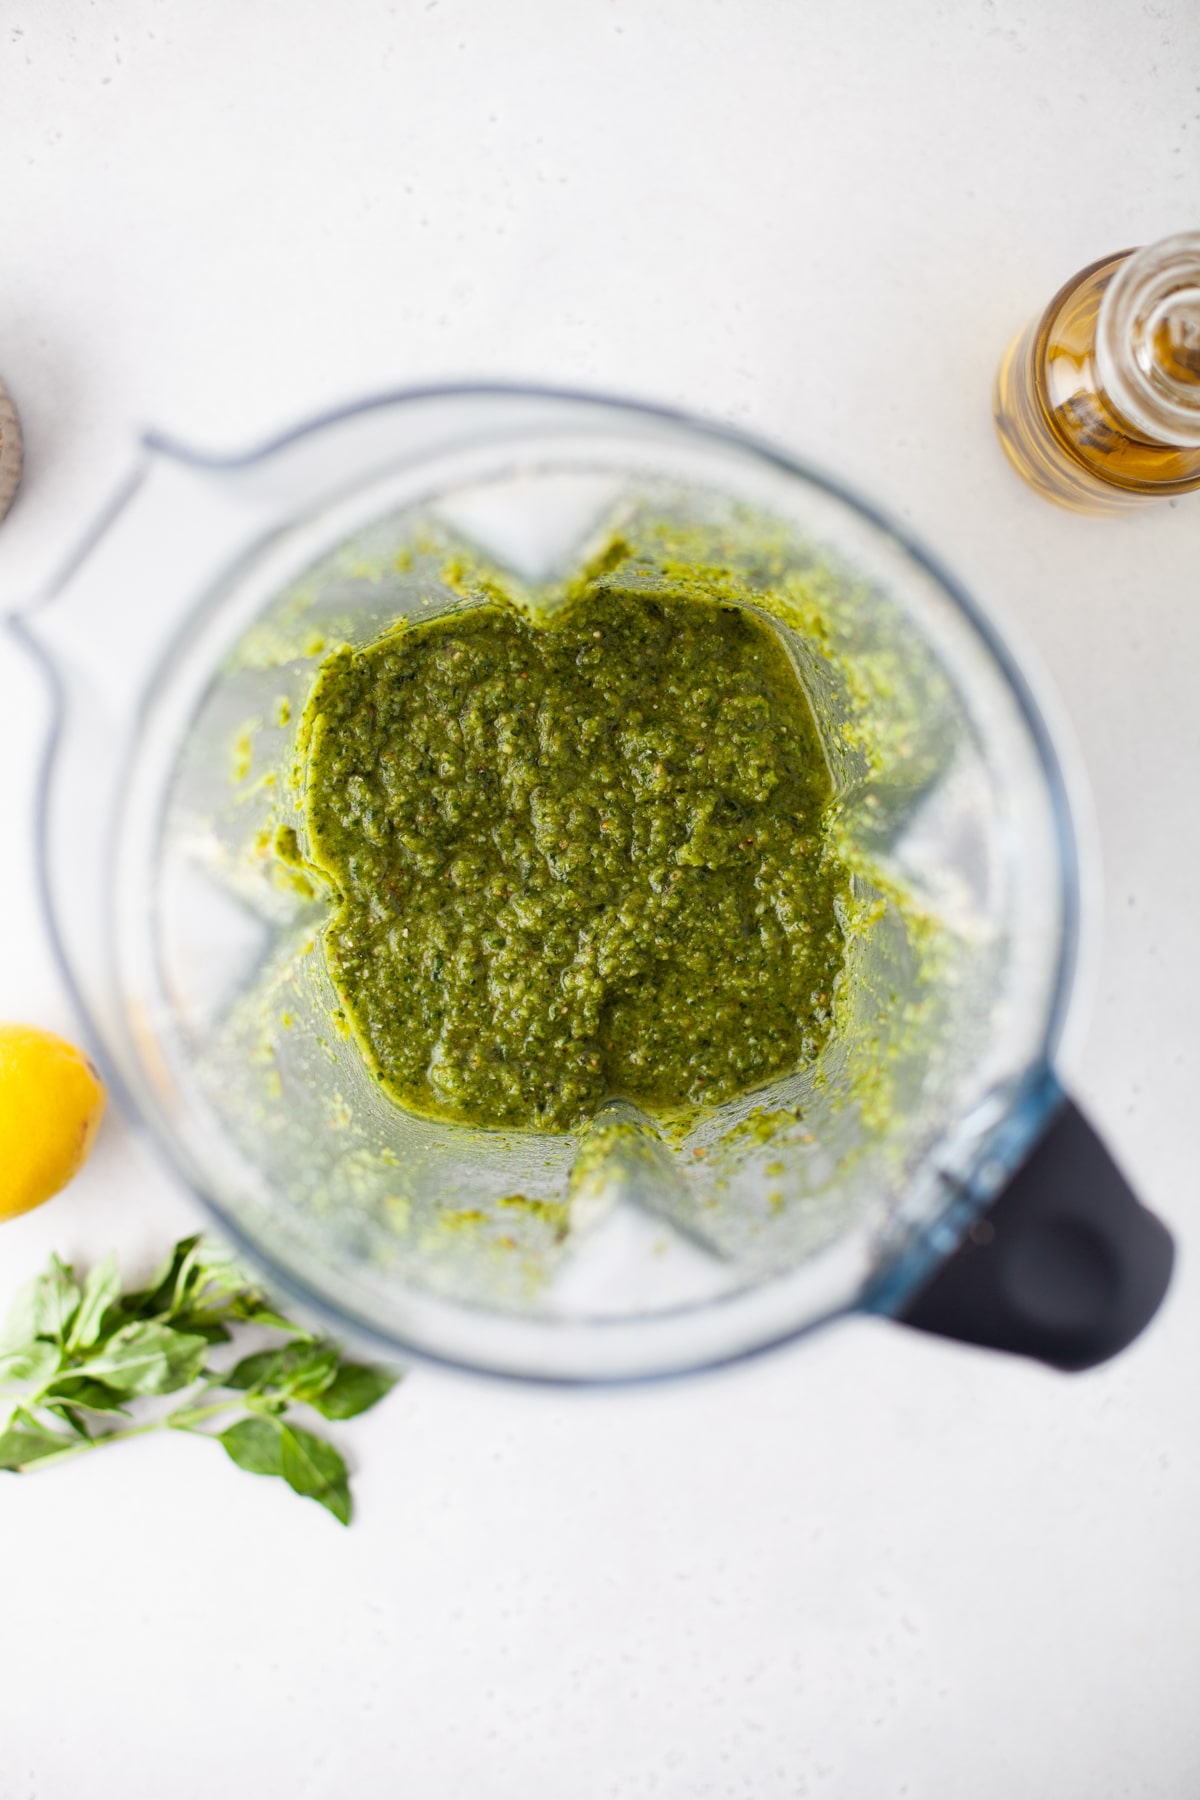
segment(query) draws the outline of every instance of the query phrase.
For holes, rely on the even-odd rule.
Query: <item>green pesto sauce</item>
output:
[[[535,623],[505,604],[486,604],[394,633],[359,651],[341,650],[324,664],[310,703],[306,811],[309,859],[335,884],[339,902],[323,936],[327,966],[354,1035],[383,1089],[400,1105],[426,1115],[491,1127],[573,1130],[616,1095],[659,1115],[725,1101],[817,1056],[830,1029],[833,993],[846,948],[839,918],[849,881],[827,838],[831,782],[807,700],[779,637],[746,609],[693,595],[610,595],[596,579],[548,621]]]

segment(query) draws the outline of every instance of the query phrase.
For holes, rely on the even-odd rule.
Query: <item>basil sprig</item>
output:
[[[326,1439],[294,1421],[292,1408],[302,1406],[329,1420],[347,1420],[377,1404],[399,1380],[399,1373],[343,1359],[340,1347],[284,1317],[228,1256],[197,1235],[181,1240],[149,1287],[124,1294],[114,1255],[94,1265],[81,1285],[72,1267],[53,1257],[47,1270],[21,1295],[0,1347],[0,1390],[18,1390],[0,1438],[0,1470],[23,1473],[153,1431],[169,1429],[214,1438],[245,1471],[281,1478],[294,1492],[317,1501],[344,1525],[350,1522],[352,1507],[347,1467],[341,1453]],[[213,1347],[231,1343],[249,1326],[284,1340],[244,1356],[225,1370],[209,1366]],[[146,1418],[141,1403],[169,1395],[180,1398]]]

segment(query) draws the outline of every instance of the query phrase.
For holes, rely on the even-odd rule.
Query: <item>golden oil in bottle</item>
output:
[[[1077,511],[1116,512],[1200,488],[1200,233],[1192,231],[1138,251],[1109,256],[1081,271],[1056,294],[1043,314],[1013,343],[998,370],[994,402],[995,423],[1004,449],[1017,470],[1041,494]]]

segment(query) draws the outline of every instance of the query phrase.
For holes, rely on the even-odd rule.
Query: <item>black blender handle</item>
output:
[[[1174,1242],[1161,1222],[1141,1205],[1098,1136],[1073,1102],[1067,1099],[1001,1194],[949,1258],[896,1316],[900,1322],[941,1336],[1030,1356],[1066,1371],[1079,1371],[1103,1362],[1127,1346],[1151,1320],[1167,1291],[1174,1259]]]

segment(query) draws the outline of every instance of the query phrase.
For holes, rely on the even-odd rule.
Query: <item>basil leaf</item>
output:
[[[308,1399],[308,1404],[324,1417],[333,1420],[349,1419],[364,1412],[382,1400],[401,1379],[401,1373],[352,1363],[342,1363],[332,1383]]]
[[[352,1498],[347,1480],[334,1483],[319,1494],[313,1497],[332,1514],[344,1526],[349,1526],[352,1518]]]
[[[299,1351],[307,1351],[286,1382],[286,1391],[295,1402],[312,1404],[329,1387],[336,1377],[339,1364],[339,1350],[334,1346],[296,1346]]]
[[[208,1347],[205,1338],[176,1331],[160,1323],[149,1321],[128,1324],[113,1335],[98,1353],[80,1366],[78,1373],[103,1381],[125,1396],[170,1393],[195,1381],[203,1369]]]
[[[61,1376],[42,1392],[39,1398],[39,1405],[80,1407],[95,1412],[129,1414],[121,1402],[125,1395],[107,1384],[80,1374],[69,1372]]]
[[[338,1351],[330,1345],[302,1342],[254,1354],[243,1359],[221,1382],[222,1386],[238,1391],[270,1389],[299,1400],[306,1400],[318,1394],[333,1381],[338,1367]]]
[[[54,1254],[48,1271],[37,1280],[34,1291],[34,1319],[36,1335],[63,1345],[81,1299],[80,1291],[74,1280],[74,1271]]]
[[[81,1301],[67,1340],[67,1350],[92,1347],[100,1337],[105,1316],[120,1296],[120,1278],[115,1254],[111,1253],[92,1268],[85,1281]]]
[[[202,1292],[211,1299],[236,1295],[247,1291],[249,1284],[245,1273],[230,1255],[201,1239],[195,1250],[193,1258],[197,1278],[196,1292]]]
[[[215,1386],[241,1397],[246,1414],[218,1435],[230,1459],[252,1473],[283,1479],[296,1493],[315,1500],[344,1525],[350,1522],[352,1507],[346,1464],[335,1446],[287,1421],[293,1403],[308,1403],[329,1418],[350,1418],[374,1405],[394,1386],[400,1374],[342,1361],[340,1346],[282,1315],[227,1255],[195,1235],[180,1241],[150,1286],[123,1297],[116,1260],[111,1254],[91,1269],[81,1288],[71,1267],[57,1258],[17,1305],[0,1353],[0,1384],[23,1384],[29,1393],[0,1434],[0,1469],[18,1472],[60,1454],[99,1448],[137,1431],[170,1427],[210,1435],[200,1424],[213,1410],[206,1401]],[[230,1342],[243,1322],[267,1328],[288,1340],[243,1358],[223,1377],[205,1368],[210,1344]],[[194,1392],[178,1411],[134,1426],[125,1403],[190,1387],[206,1377],[200,1405]],[[108,1426],[97,1429],[89,1414],[114,1416]]]
[[[31,1281],[19,1289],[11,1305],[0,1340],[0,1345],[6,1351],[26,1347],[37,1335],[35,1298],[38,1286],[37,1281]]]
[[[41,1386],[55,1374],[61,1359],[61,1353],[55,1345],[36,1339],[23,1347],[0,1354],[0,1386],[19,1383],[29,1383]]]
[[[233,1461],[241,1468],[255,1474],[271,1476],[282,1476],[282,1435],[284,1428],[278,1420],[261,1417],[243,1419],[219,1434],[218,1438]]]
[[[180,1262],[176,1271],[174,1287],[167,1304],[167,1314],[173,1320],[182,1310],[191,1305],[204,1283],[205,1249],[203,1242],[198,1238],[193,1241],[190,1249]]]
[[[271,1393],[263,1394],[252,1390],[247,1394],[245,1403],[248,1409],[256,1414],[281,1415],[285,1413],[291,1403],[290,1398]]]
[[[281,1368],[284,1352],[280,1350],[264,1350],[245,1357],[221,1379],[221,1386],[236,1391],[244,1391],[260,1387],[273,1381]]]
[[[250,1290],[234,1298],[229,1312],[235,1320],[258,1324],[285,1332],[297,1339],[313,1341],[313,1332],[278,1313],[262,1295]]]
[[[71,1405],[63,1404],[55,1404],[43,1403],[46,1410],[64,1421],[78,1438],[91,1442],[91,1435],[84,1421]]]
[[[0,1470],[16,1472],[36,1461],[69,1447],[72,1440],[43,1426],[23,1409],[17,1408],[8,1427],[0,1436]]]
[[[325,1504],[343,1524],[349,1524],[349,1503],[348,1474],[344,1460],[334,1446],[299,1427],[285,1424],[281,1426],[281,1460],[283,1477],[295,1492]]]
[[[203,1337],[208,1344],[231,1342],[232,1334],[213,1314],[185,1312],[172,1318],[172,1328],[184,1334]]]
[[[345,1525],[350,1523],[351,1502],[345,1465],[337,1450],[311,1434],[274,1418],[256,1417],[242,1420],[218,1435],[229,1457],[241,1468],[256,1475],[281,1476],[295,1492],[318,1501]]]
[[[200,1241],[200,1233],[178,1241],[168,1259],[147,1288],[126,1296],[122,1308],[127,1316],[146,1319],[159,1317],[169,1311],[180,1276]]]

